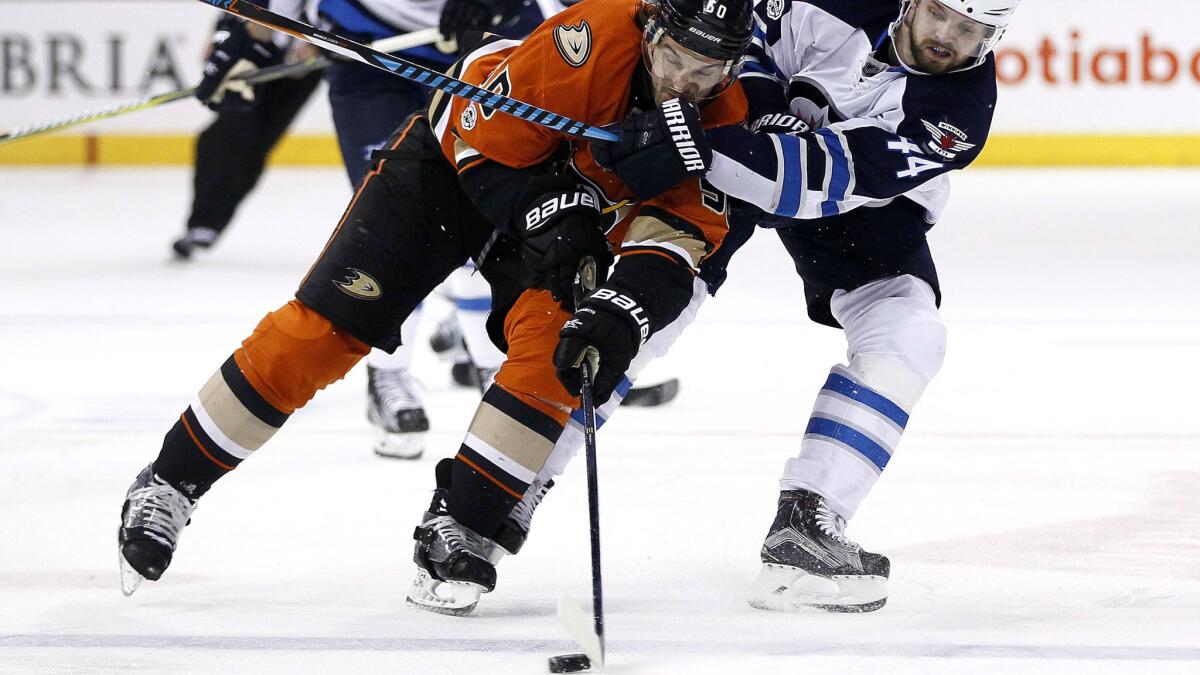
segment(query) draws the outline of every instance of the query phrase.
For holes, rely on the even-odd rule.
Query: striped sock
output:
[[[209,380],[166,435],[154,468],[157,474],[194,499],[205,493],[216,480],[235,468],[277,432],[289,416],[272,406],[251,386],[231,356]]]

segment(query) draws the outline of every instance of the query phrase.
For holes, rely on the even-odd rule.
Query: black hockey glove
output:
[[[712,152],[705,138],[698,108],[688,101],[676,98],[664,102],[658,109],[634,115],[605,129],[620,134],[620,139],[613,143],[593,142],[591,146],[593,157],[600,166],[614,173],[632,190],[639,200],[645,201],[666,192],[691,176],[703,175],[711,164]]]
[[[526,0],[446,0],[439,19],[439,30],[446,40],[454,39],[459,45],[463,45],[462,35],[469,31],[488,31],[514,23],[518,19]]]
[[[784,113],[773,113],[763,115],[749,125],[749,130],[753,132],[795,135],[809,131],[810,127],[806,122],[795,116]]]
[[[597,267],[597,283],[603,283],[613,260],[611,249],[602,229],[603,221],[596,197],[593,193],[566,176],[550,175],[533,178],[527,185],[518,204],[525,204],[516,211],[514,227],[523,240],[522,254],[527,270],[527,286],[550,290],[555,300],[570,302],[573,297],[573,285],[580,261],[587,256],[593,257]]]
[[[236,78],[259,68],[282,62],[283,50],[270,41],[260,42],[249,35],[245,22],[235,17],[221,17],[213,35],[210,51],[203,68],[203,78],[196,88],[195,96],[213,110],[219,112],[245,111],[253,108],[255,97],[253,86]]]
[[[592,363],[592,383],[594,402],[597,407],[606,401],[621,381],[638,351],[644,337],[649,335],[649,321],[644,310],[636,300],[613,289],[599,288],[588,296],[560,331],[560,340],[555,352],[554,361],[558,378],[571,394],[579,395],[581,387],[581,375],[579,367],[591,348],[598,357],[598,363]]]

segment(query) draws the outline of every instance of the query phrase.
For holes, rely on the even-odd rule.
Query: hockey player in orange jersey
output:
[[[692,316],[705,285],[695,277],[700,264],[719,247],[727,228],[725,203],[718,193],[700,187],[709,156],[702,128],[739,123],[746,115],[745,99],[735,81],[737,60],[751,38],[750,0],[585,0],[543,24],[522,43],[485,35],[448,73],[590,125],[619,124],[630,112],[655,110],[610,146],[593,145],[444,94],[435,95],[428,112],[413,114],[394,134],[361,184],[329,242],[291,301],[267,315],[212,377],[166,435],[158,457],[141,472],[127,493],[119,536],[123,588],[128,595],[145,579],[160,578],[201,495],[273,436],[293,412],[349,370],[372,347],[395,350],[404,318],[452,271],[473,258],[494,291],[489,333],[508,357],[482,401],[457,456],[438,465],[436,500],[418,528],[416,558],[422,574],[409,600],[440,611],[469,612],[480,594],[494,587],[494,560],[500,551],[515,552],[524,538],[530,513],[579,441],[569,429],[569,414],[579,405],[577,364],[588,347],[601,355],[593,389],[601,416],[609,415],[641,363],[663,350]],[[576,270],[586,256],[598,261],[600,287],[575,308],[571,292]],[[601,167],[609,148],[631,146],[652,151],[616,154],[639,157],[637,166],[622,165],[623,182]],[[607,275],[615,254],[621,262]]]

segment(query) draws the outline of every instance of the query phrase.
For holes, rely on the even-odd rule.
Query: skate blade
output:
[[[423,610],[453,616],[464,616],[470,614],[475,608],[482,593],[486,592],[485,587],[477,584],[462,582],[444,582],[433,579],[424,569],[418,569],[418,573],[406,597],[406,603]]]
[[[874,575],[835,575],[829,578],[809,574],[798,567],[765,563],[752,587],[747,603],[754,608],[772,611],[797,612],[813,609],[845,613],[858,613],[878,610],[886,604],[887,597],[886,578]]]
[[[146,579],[129,564],[119,550],[118,551],[122,592],[125,597],[130,597],[140,586]]]
[[[381,457],[408,460],[419,459],[423,454],[426,432],[398,433],[392,433],[377,429],[374,450],[375,454]]]

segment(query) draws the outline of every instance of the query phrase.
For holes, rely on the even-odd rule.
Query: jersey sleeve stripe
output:
[[[821,207],[823,216],[830,216],[839,214],[839,203],[845,200],[850,182],[850,172],[849,161],[841,139],[837,134],[826,128],[817,131],[817,135],[822,139],[824,147],[829,159],[828,185],[825,189],[826,198],[822,203]]]
[[[775,210],[776,214],[794,218],[801,208],[802,195],[804,191],[802,171],[801,167],[802,145],[800,139],[794,136],[786,134],[772,135],[778,144],[778,151],[781,156],[783,171],[782,179],[780,183],[778,202]]]

